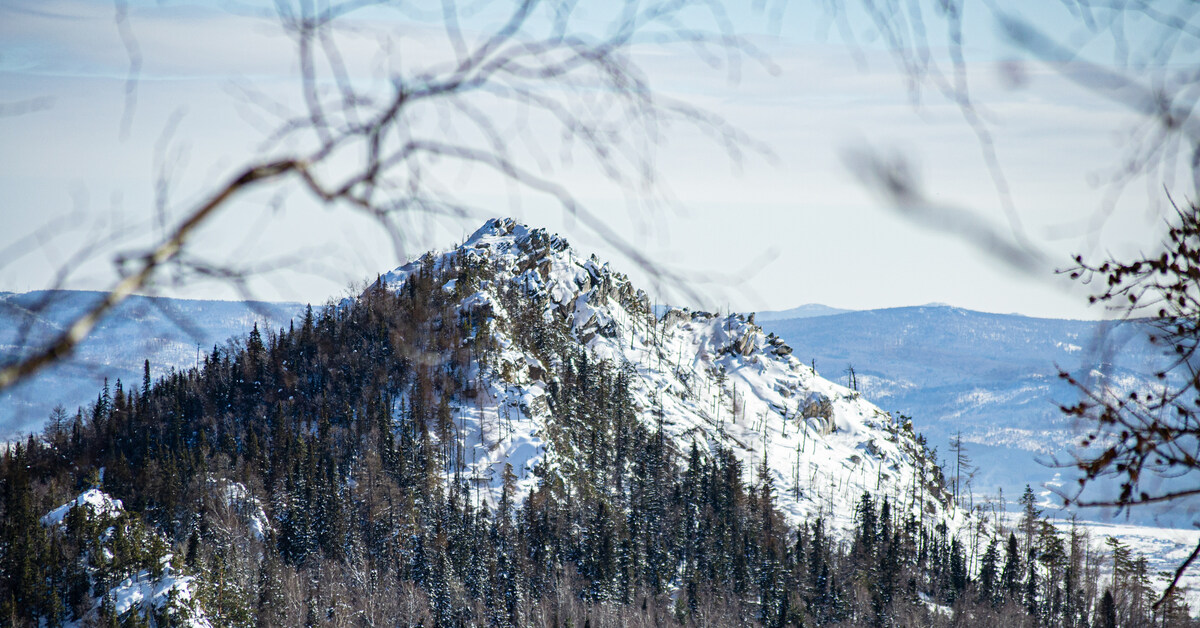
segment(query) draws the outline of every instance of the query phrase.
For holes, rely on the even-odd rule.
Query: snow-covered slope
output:
[[[514,335],[513,313],[506,310],[502,295],[518,289],[529,302],[541,304],[543,320],[564,326],[592,360],[604,360],[633,374],[631,388],[641,420],[656,426],[660,420],[674,447],[684,453],[696,442],[701,450],[731,449],[741,461],[748,482],[766,459],[782,509],[794,522],[821,514],[846,527],[864,490],[888,498],[910,510],[957,526],[963,518],[940,488],[938,475],[913,436],[911,426],[899,423],[855,392],[819,376],[791,354],[791,350],[779,337],[766,333],[748,317],[673,309],[656,318],[645,295],[606,263],[576,254],[562,238],[503,219],[489,222],[458,248],[425,256],[381,277],[388,289],[399,290],[427,264],[440,269],[466,267],[488,268],[485,278],[467,287],[452,279],[442,288],[460,296],[459,317],[485,318],[501,350],[467,376],[480,383],[470,398],[455,399],[454,409],[462,440],[472,449],[464,455],[476,486],[497,501],[506,464],[511,464],[523,491],[538,481],[532,471],[539,465],[548,473],[564,472],[583,451],[559,451],[547,432],[553,422],[548,391],[559,356],[538,356]]]
[[[772,321],[764,326],[788,340],[802,361],[816,364],[817,371],[844,382],[848,365],[855,369],[859,390],[888,410],[913,417],[920,430],[946,461],[951,440],[959,432],[976,471],[972,487],[976,497],[1002,490],[1007,500],[1014,501],[1028,484],[1048,499],[1053,487],[1072,487],[1073,471],[1050,465],[1054,459],[1069,460],[1068,451],[1079,442],[1081,431],[1058,407],[1076,401],[1078,392],[1057,376],[1059,367],[1075,373],[1103,370],[1115,386],[1131,389],[1153,382],[1163,351],[1147,341],[1144,326],[1135,323],[1042,319],[1009,314],[992,314],[945,306],[923,306],[853,312],[821,317]],[[1195,509],[1168,509],[1136,509],[1128,515],[1141,524],[1192,528]],[[1077,513],[1084,518],[1106,519],[1105,512],[1084,510]]]

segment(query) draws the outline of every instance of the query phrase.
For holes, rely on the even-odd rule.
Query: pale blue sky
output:
[[[849,14],[865,69],[814,2],[791,1],[775,28],[762,26],[762,11],[732,16],[769,55],[777,73],[747,61],[737,81],[681,54],[646,55],[641,59],[658,89],[723,116],[769,148],[774,157],[751,155],[735,168],[721,150],[690,130],[679,128],[656,153],[660,179],[676,202],[674,210],[631,215],[622,195],[579,169],[562,171],[577,196],[652,259],[697,280],[704,308],[785,309],[808,301],[858,309],[942,302],[980,310],[1064,317],[1098,317],[1085,306],[1086,295],[1052,276],[1019,274],[957,238],[906,221],[860,185],[842,155],[863,144],[904,153],[918,165],[932,201],[969,210],[1004,231],[1005,218],[978,144],[955,105],[932,93],[915,107],[892,58],[861,15]],[[255,153],[270,124],[245,113],[244,85],[293,103],[298,96],[292,49],[270,20],[246,17],[258,10],[253,4],[132,3],[129,23],[144,60],[127,138],[121,138],[129,60],[109,3],[67,0],[0,4],[0,103],[49,103],[48,108],[0,119],[0,251],[43,227],[45,232],[0,262],[0,290],[23,291],[45,287],[71,252],[94,243],[94,255],[73,264],[68,287],[101,288],[112,279],[112,253],[136,247]],[[1018,213],[1030,239],[1061,267],[1072,252],[1122,252],[1151,245],[1160,217],[1144,209],[1156,186],[1136,184],[1100,233],[1085,228],[1102,199],[1092,182],[1120,161],[1120,135],[1136,118],[1036,64],[1026,64],[1020,89],[1012,89],[1001,69],[1020,55],[997,37],[986,3],[967,2],[966,51],[974,96],[982,104]],[[583,252],[595,251],[636,277],[645,276],[600,239],[536,197],[514,202],[504,189],[479,178],[456,182],[484,211],[467,219],[414,220],[400,255],[369,220],[316,206],[295,193],[275,210],[264,195],[250,197],[223,212],[204,232],[200,244],[216,258],[232,257],[253,266],[286,260],[286,268],[264,274],[252,285],[259,298],[319,301],[344,293],[344,285],[392,268],[428,247],[447,247],[490,215],[509,215],[563,233]],[[1075,21],[1058,2],[1003,4],[1083,47],[1088,58],[1110,64],[1113,51],[1104,39],[1071,39]],[[376,63],[374,39],[347,38],[346,59],[366,77]],[[155,212],[155,174],[161,163],[173,164],[176,177],[165,216]],[[163,291],[182,296],[233,297],[227,285],[210,283]],[[409,25],[404,32],[420,50],[437,32]],[[668,285],[664,300],[683,298]]]

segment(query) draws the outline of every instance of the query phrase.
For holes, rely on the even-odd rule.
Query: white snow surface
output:
[[[460,302],[460,315],[484,308],[501,349],[499,356],[468,375],[479,382],[474,398],[456,400],[456,421],[471,452],[466,457],[479,498],[498,503],[505,464],[512,464],[521,496],[539,481],[531,471],[541,463],[552,473],[572,461],[576,452],[556,452],[543,435],[551,417],[546,381],[554,371],[535,356],[520,349],[498,295],[498,284],[508,282],[529,294],[548,297],[543,316],[568,321],[572,334],[592,358],[608,360],[615,366],[631,364],[636,373],[632,386],[641,419],[654,427],[660,406],[663,426],[677,451],[686,452],[694,441],[704,453],[718,446],[731,449],[742,463],[746,482],[754,482],[765,455],[781,511],[795,524],[821,515],[837,529],[851,528],[854,506],[866,491],[924,517],[935,517],[957,531],[966,518],[933,483],[933,465],[920,461],[911,430],[852,390],[822,378],[791,355],[790,348],[743,316],[670,309],[656,320],[644,293],[596,257],[581,258],[560,237],[504,219],[491,220],[455,250],[428,254],[381,277],[389,289],[397,289],[425,263],[440,268],[469,258],[498,268],[496,276]]]
[[[272,531],[272,527],[260,500],[252,495],[245,485],[239,482],[223,479],[209,478],[210,485],[214,487],[224,506],[232,510],[247,527],[251,535],[260,542],[264,540],[267,533]]]
[[[77,506],[88,507],[94,516],[107,519],[119,516],[123,511],[123,505],[121,500],[115,499],[99,489],[93,488],[86,491],[74,499],[54,509],[40,520],[45,526],[62,525],[66,516],[71,509]]]
[[[193,602],[195,591],[195,579],[189,576],[181,576],[173,573],[169,564],[165,560],[161,574],[152,574],[146,570],[124,580],[109,591],[109,595],[114,601],[114,607],[117,614],[122,614],[133,608],[148,608],[159,609],[168,605],[180,610],[172,614],[185,628],[211,628],[211,624],[207,617]],[[78,625],[91,625],[81,621]]]

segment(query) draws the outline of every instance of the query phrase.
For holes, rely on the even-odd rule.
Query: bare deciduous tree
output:
[[[1060,372],[1060,376],[1081,391],[1081,401],[1062,408],[1066,414],[1082,419],[1088,431],[1070,464],[1082,473],[1077,490],[1064,495],[1068,502],[1081,505],[1122,509],[1147,505],[1192,502],[1200,493],[1196,483],[1200,475],[1200,324],[1200,207],[1194,204],[1178,212],[1159,248],[1163,252],[1130,260],[1108,260],[1094,265],[1077,256],[1076,266],[1068,271],[1073,279],[1100,284],[1091,299],[1128,318],[1144,318],[1151,330],[1151,341],[1164,349],[1164,360],[1158,367],[1155,385],[1128,391],[1112,385],[1103,374]],[[1157,605],[1170,598],[1183,574],[1200,554],[1199,544],[1177,568],[1172,581]],[[1101,478],[1113,478],[1119,487],[1115,495],[1089,490]]]
[[[243,85],[247,106],[274,121],[257,156],[218,183],[196,205],[178,205],[170,195],[170,170],[162,172],[156,196],[160,215],[178,217],[151,245],[121,252],[115,260],[120,277],[100,300],[51,339],[0,365],[0,391],[67,355],[109,313],[132,294],[151,292],[165,283],[216,277],[245,290],[246,271],[229,260],[211,261],[195,248],[196,234],[217,215],[254,191],[301,192],[334,209],[365,214],[386,230],[399,254],[403,249],[410,225],[425,220],[482,213],[460,189],[461,177],[480,172],[509,189],[511,199],[526,195],[544,198],[661,279],[667,271],[652,267],[644,254],[607,227],[603,219],[574,195],[556,161],[590,171],[626,195],[630,212],[656,211],[670,201],[656,178],[656,148],[680,124],[699,129],[735,160],[757,145],[716,115],[656,90],[639,50],[692,54],[735,77],[745,61],[770,63],[736,31],[722,3],[666,0],[615,3],[566,1],[476,2],[441,1],[419,6],[362,0],[328,3],[278,2],[269,20],[280,25],[293,43],[299,69],[298,94],[286,101]],[[123,2],[117,4],[117,25],[131,61],[121,131],[126,134],[136,101],[141,54]],[[365,35],[376,40],[381,75],[365,76],[342,52],[348,41]],[[39,240],[36,233],[13,246],[28,248]],[[16,115],[33,106],[10,107]]]

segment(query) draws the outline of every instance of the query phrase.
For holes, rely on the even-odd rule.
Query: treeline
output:
[[[118,617],[108,593],[123,578],[187,574],[197,577],[196,601],[215,626],[356,625],[494,626],[709,625],[819,626],[968,625],[1086,626],[1191,625],[1177,604],[1151,613],[1146,576],[1130,556],[1113,592],[1099,596],[1084,545],[1034,518],[1028,529],[993,542],[981,558],[948,532],[863,495],[852,539],[840,539],[822,519],[791,527],[774,507],[775,490],[765,465],[750,474],[731,452],[703,443],[675,452],[658,423],[640,418],[630,390],[634,366],[595,361],[579,349],[566,324],[544,315],[546,304],[510,283],[494,283],[495,270],[477,257],[461,256],[447,264],[422,263],[397,291],[377,283],[353,301],[312,311],[287,329],[251,332],[243,342],[212,350],[200,366],[152,380],[148,363],[140,386],[107,386],[90,409],[54,415],[43,437],[8,448],[0,459],[0,624],[17,626],[58,625],[80,619],[113,625],[169,625],[179,618],[136,606]],[[481,364],[498,371],[495,320],[488,308],[462,309],[459,304],[485,282],[491,282],[506,313],[506,335],[545,363],[552,421],[545,436],[557,466],[538,468],[538,487],[518,495],[515,471],[507,468],[498,504],[479,499],[452,406],[474,395]],[[76,510],[62,526],[38,522],[50,509],[97,485],[123,502],[127,513],[103,526]]]

